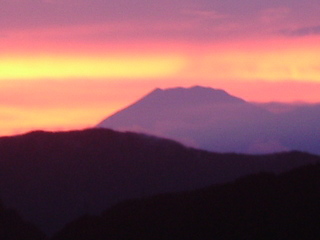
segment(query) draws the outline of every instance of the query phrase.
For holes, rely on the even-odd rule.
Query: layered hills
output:
[[[205,240],[215,239],[220,240],[226,240],[245,239],[249,240],[264,239],[294,240],[307,239],[319,239],[320,235],[319,221],[320,217],[319,199],[320,195],[320,164],[306,166],[278,176],[270,173],[262,173],[241,178],[234,182],[223,185],[218,185],[196,191],[173,194],[159,195],[149,198],[127,201],[110,208],[98,216],[86,215],[69,224],[52,239],[57,240],[95,240],[99,239],[146,240],[154,239],[161,240],[196,240],[200,239]]]
[[[128,199],[144,197],[162,193],[187,191],[232,181],[239,177],[254,173],[263,172],[280,173],[307,164],[320,161],[318,156],[300,152],[288,152],[264,155],[222,154],[214,153],[190,148],[173,141],[130,132],[118,132],[106,129],[89,129],[81,131],[61,132],[56,133],[39,131],[17,136],[0,138],[0,197],[8,208],[16,209],[24,219],[33,223],[49,235],[60,229],[67,223],[84,214],[97,214],[115,204]]]

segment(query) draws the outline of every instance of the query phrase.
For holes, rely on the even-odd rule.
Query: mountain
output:
[[[320,195],[320,164],[307,166],[279,175],[264,173],[243,177],[231,183],[209,187],[201,190],[172,194],[159,195],[148,198],[127,201],[117,205],[105,211],[99,216],[86,215],[69,224],[52,239],[55,240],[90,240],[105,239],[114,240],[118,239],[127,240],[147,240],[151,239],[162,240],[196,240],[200,239],[205,240],[213,239],[224,240],[246,239],[250,240],[263,239],[280,239],[284,240],[319,239],[320,235],[319,221],[320,217],[319,199]]]
[[[23,220],[17,212],[11,209],[7,209],[3,206],[1,202],[0,203],[0,239],[3,240],[43,240],[45,239],[45,235],[34,226],[31,224]]]
[[[123,133],[105,129],[90,129],[81,131],[61,132],[54,133],[38,131],[18,136],[0,138],[0,195],[5,205],[18,211],[23,218],[33,223],[43,231],[50,235],[60,229],[68,222],[86,213],[91,214],[96,214],[123,200],[134,198],[150,196],[155,194],[198,189],[212,184],[229,182],[241,176],[262,171],[279,173],[303,165],[319,161],[320,157],[300,152],[291,152],[266,155],[218,154],[186,147],[174,141],[129,132]]]
[[[270,106],[251,103],[230,95],[224,91],[196,86],[189,88],[157,89],[133,104],[107,118],[97,125],[98,128],[109,128],[121,131],[134,131],[158,136],[175,140],[189,146],[216,152],[259,153],[268,153],[291,150],[307,151],[316,154],[320,154],[320,126],[318,122],[320,118],[320,105],[295,107],[275,104],[283,110],[277,112],[270,110]]]

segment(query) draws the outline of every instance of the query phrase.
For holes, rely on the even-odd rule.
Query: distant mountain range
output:
[[[196,191],[173,194],[160,195],[144,199],[127,201],[117,205],[98,216],[86,215],[69,224],[52,239],[55,240],[95,240],[99,239],[118,240],[148,240],[152,239],[161,240],[234,240],[243,239],[250,240],[265,239],[292,240],[311,239],[315,240],[320,238],[320,230],[319,226],[320,212],[319,204],[320,192],[320,164],[307,166],[278,176],[272,174],[262,173],[245,177],[231,183],[223,185],[218,185]]]
[[[50,235],[60,229],[67,223],[85,214],[97,214],[115,204],[128,199],[151,196],[155,194],[193,190],[214,184],[232,181],[239,177],[263,171],[277,173],[285,171],[307,164],[319,162],[319,156],[298,152],[292,152],[264,155],[220,154],[185,147],[177,142],[129,132],[123,133],[105,129],[93,129],[80,131],[52,133],[40,131],[18,136],[0,138],[0,197],[6,207],[15,209],[21,214],[22,218],[33,223],[43,231]]]
[[[263,104],[255,104],[230,95],[226,91],[196,86],[191,88],[156,89],[135,103],[107,118],[97,125],[98,128],[109,128],[121,131],[131,131],[149,134],[175,140],[187,145],[206,150],[220,152],[255,153],[269,153],[281,151],[295,150],[304,151],[320,155],[320,104],[309,105],[305,104],[281,104],[277,103]]]

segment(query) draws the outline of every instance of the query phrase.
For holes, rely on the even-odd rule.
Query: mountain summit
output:
[[[205,87],[195,86],[190,88],[184,88],[180,87],[176,88],[164,89],[157,88],[149,94],[135,104],[141,104],[144,102],[154,101],[160,104],[170,104],[169,106],[182,104],[183,105],[190,104],[194,105],[205,104],[211,104],[215,102],[220,103],[224,102],[225,103],[236,103],[244,102],[244,100],[230,95],[226,92],[222,90]],[[165,105],[166,108],[168,105]]]
[[[97,125],[98,128],[109,128],[120,131],[131,131],[154,135],[175,140],[189,146],[195,147],[212,151],[225,152],[256,153],[267,153],[290,150],[299,150],[320,154],[319,146],[317,146],[317,134],[319,127],[316,123],[320,117],[320,111],[313,112],[306,117],[303,111],[294,110],[289,113],[278,114],[270,111],[261,106],[246,101],[240,98],[233,96],[222,90],[197,86],[189,88],[156,89],[133,104],[119,111],[107,118]]]
[[[162,120],[166,121],[176,119],[181,117],[192,109],[194,109],[215,104],[245,103],[245,101],[239,98],[231,96],[226,91],[197,86],[189,88],[184,88],[180,87],[176,88],[164,89],[157,88],[133,104],[109,117],[98,125],[98,127],[113,128],[119,130],[136,130],[152,134],[154,130],[154,125]],[[136,128],[138,129],[132,129],[132,123]]]

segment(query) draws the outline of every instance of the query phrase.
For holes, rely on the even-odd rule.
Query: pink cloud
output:
[[[73,26],[91,25],[95,29],[94,25],[119,26],[118,31],[107,29],[95,33],[100,37],[127,39],[151,37],[173,39],[179,38],[204,40],[220,37],[250,36],[252,34],[264,34],[261,30],[262,24],[274,23],[271,27],[278,28],[289,22],[293,25],[311,26],[319,22],[320,17],[316,9],[320,6],[317,2],[310,0],[304,1],[302,10],[300,2],[296,1],[281,0],[276,2],[256,0],[235,1],[205,0],[201,1],[191,0],[180,1],[176,0],[151,1],[143,0],[113,0],[109,1],[101,0],[45,0],[41,1],[25,0],[14,1],[10,0],[0,1],[0,30],[25,29],[43,29]],[[221,24],[227,26],[235,22],[239,23],[238,28],[229,28],[229,31],[220,32]],[[190,28],[190,22],[194,22],[195,18],[201,21]],[[178,27],[189,25],[186,29]]]

